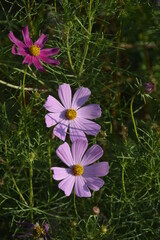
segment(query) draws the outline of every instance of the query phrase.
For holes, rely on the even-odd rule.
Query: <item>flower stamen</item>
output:
[[[33,56],[38,56],[40,53],[40,47],[36,46],[37,45],[32,45],[29,49],[29,53]]]
[[[72,109],[68,109],[65,114],[66,118],[69,120],[73,120],[77,117],[77,113],[74,109],[70,108]]]
[[[76,176],[79,176],[83,174],[84,170],[83,166],[79,164],[75,164],[77,165],[74,165],[72,169],[72,173]]]

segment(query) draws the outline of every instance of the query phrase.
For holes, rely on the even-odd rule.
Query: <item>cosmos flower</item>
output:
[[[143,84],[143,89],[145,93],[150,94],[153,92],[154,88],[154,83],[150,82],[147,82]]]
[[[33,44],[29,33],[28,26],[27,26],[23,28],[22,33],[24,39],[24,43],[17,39],[11,31],[10,32],[8,36],[12,43],[14,43],[12,47],[12,54],[17,55],[24,56],[23,64],[28,64],[29,66],[33,63],[37,70],[41,71],[45,71],[45,69],[42,65],[40,61],[55,66],[55,65],[59,65],[61,63],[59,61],[51,58],[49,57],[58,54],[59,50],[59,48],[49,48],[43,49],[44,45],[46,42],[48,38],[46,35],[42,34],[41,35],[37,41]]]
[[[69,146],[66,142],[59,146],[56,152],[57,155],[69,168],[53,167],[50,169],[53,170],[53,179],[58,180],[62,180],[58,186],[61,190],[63,190],[66,196],[69,196],[71,193],[74,186],[75,194],[79,197],[91,197],[91,193],[89,188],[93,190],[93,191],[97,191],[104,185],[104,181],[100,177],[107,175],[109,171],[109,166],[108,162],[93,163],[97,160],[103,155],[103,151],[101,147],[95,144],[86,151],[88,146],[88,142],[83,140],[77,140],[72,143],[72,147],[71,150]],[[95,163],[92,165],[90,164]]]
[[[29,222],[22,222],[17,224],[20,225],[23,230],[23,233],[14,235],[11,237],[18,239],[24,239],[28,238],[31,239],[35,239],[39,240],[40,239],[47,240],[51,240],[51,238],[48,232],[49,232],[49,224],[45,223],[41,226],[40,227],[39,223],[34,224]]]
[[[69,125],[69,132],[71,141],[73,141],[80,138],[86,140],[86,135],[84,134],[96,136],[97,135],[101,127],[96,123],[90,120],[97,118],[101,116],[101,107],[97,104],[90,104],[86,106],[82,107],[82,106],[88,99],[91,93],[88,88],[80,87],[75,93],[72,100],[72,95],[70,85],[65,83],[59,86],[58,94],[62,104],[53,97],[49,95],[45,104],[44,105],[45,109],[49,111],[49,113],[45,117],[46,126],[49,127],[56,125],[53,130],[53,134],[65,142],[66,134]]]

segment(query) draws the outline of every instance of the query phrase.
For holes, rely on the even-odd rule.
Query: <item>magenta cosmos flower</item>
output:
[[[44,106],[49,112],[45,117],[46,126],[49,127],[56,125],[53,131],[54,135],[61,139],[61,140],[65,141],[66,135],[67,130],[69,125],[69,132],[71,141],[73,141],[80,138],[86,140],[86,134],[91,135],[97,135],[101,127],[96,123],[90,120],[97,118],[101,116],[101,107],[97,104],[90,104],[86,106],[82,107],[82,106],[88,99],[91,93],[88,88],[80,87],[75,93],[72,100],[72,95],[70,85],[65,83],[59,86],[58,94],[62,104],[53,97],[49,95],[46,102]]]
[[[32,40],[31,40],[28,28],[28,26],[27,26],[23,28],[22,33],[24,39],[24,43],[17,39],[11,31],[8,36],[12,43],[14,43],[12,47],[12,54],[17,55],[24,56],[23,64],[28,64],[29,66],[33,63],[37,70],[41,71],[45,71],[45,69],[42,65],[40,61],[42,61],[45,63],[53,65],[53,66],[58,65],[61,63],[57,60],[51,58],[49,57],[58,54],[59,50],[59,48],[49,48],[43,49],[44,45],[46,42],[48,38],[46,35],[42,34],[41,35],[37,41],[33,44]],[[17,49],[16,47],[17,45]]]
[[[91,197],[91,193],[89,188],[97,192],[103,185],[104,181],[98,177],[101,177],[107,175],[109,171],[109,166],[108,162],[101,162],[90,165],[97,160],[103,155],[103,151],[101,147],[95,144],[86,151],[88,146],[88,142],[83,140],[75,140],[72,145],[72,150],[66,142],[59,146],[56,152],[57,155],[69,168],[53,167],[50,169],[53,170],[53,179],[58,180],[62,180],[58,186],[68,197],[71,193],[74,186],[75,194],[79,197]]]

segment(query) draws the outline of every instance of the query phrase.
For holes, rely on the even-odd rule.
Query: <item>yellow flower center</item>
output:
[[[77,116],[77,112],[73,109],[68,109],[65,114],[66,118],[69,120],[74,120]]]
[[[79,176],[83,174],[84,170],[83,166],[79,164],[75,164],[77,165],[74,165],[72,169],[72,173],[76,176]]]
[[[32,45],[29,49],[30,54],[34,56],[38,56],[40,53],[40,47],[36,46],[37,45]]]

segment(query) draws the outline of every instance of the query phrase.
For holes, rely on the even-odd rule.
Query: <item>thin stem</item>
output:
[[[76,204],[76,200],[75,191],[74,193],[74,208],[77,219],[78,219],[78,214]]]
[[[92,21],[93,15],[91,14],[92,6],[92,0],[90,0],[89,11],[89,19],[88,34],[88,38],[86,42],[85,43],[84,51],[83,56],[83,57],[80,67],[79,72],[79,76],[80,78],[83,72],[83,70],[84,62],[85,62],[88,51],[90,39],[91,38],[92,24],[93,26]]]
[[[57,0],[54,0],[54,4],[55,14],[57,12],[56,1]]]
[[[50,192],[51,194],[52,186],[52,173],[51,169],[52,165],[51,160],[51,141],[49,138],[48,151],[48,156],[49,164],[49,168],[50,182]]]
[[[0,80],[0,84],[4,85],[11,88],[20,90],[23,89],[23,87],[14,85],[6,82],[2,80]],[[32,91],[43,92],[47,92],[50,90],[45,89],[31,88],[29,88],[25,87],[27,88],[24,87],[24,91]]]
[[[29,174],[30,184],[30,200],[31,214],[31,221],[33,221],[33,210],[32,210],[34,206],[34,200],[33,185],[33,161],[34,157],[31,157],[30,162]]]
[[[32,1],[32,7],[30,4],[30,0],[28,0],[28,16],[31,28],[33,38],[34,36],[34,29],[32,20],[31,15],[31,11],[33,7],[33,5],[35,1]]]
[[[23,99],[25,108],[26,108],[26,104],[25,95],[25,82],[27,70],[28,65],[27,67],[26,65],[23,78],[23,89],[22,87],[23,91]]]
[[[67,36],[66,42],[67,46],[67,52],[68,58],[70,65],[70,66],[72,70],[74,74],[75,72],[75,71],[72,61],[70,53],[69,40],[69,30],[68,28],[66,32]]]
[[[125,165],[122,165],[122,185],[124,194],[126,199],[127,199],[127,196],[125,186],[124,174],[125,172]]]
[[[133,112],[133,103],[136,96],[136,93],[132,98],[130,105],[130,110],[133,124],[136,137],[137,137],[138,142],[140,142],[140,140],[138,134],[136,125]]]
[[[5,141],[5,153],[6,157],[7,165],[11,178],[16,189],[18,194],[19,194],[19,195],[21,199],[24,203],[24,204],[28,206],[28,204],[24,198],[18,186],[17,185],[16,181],[12,173],[11,168],[9,164],[8,156],[6,155],[8,155],[7,152],[7,141]]]

